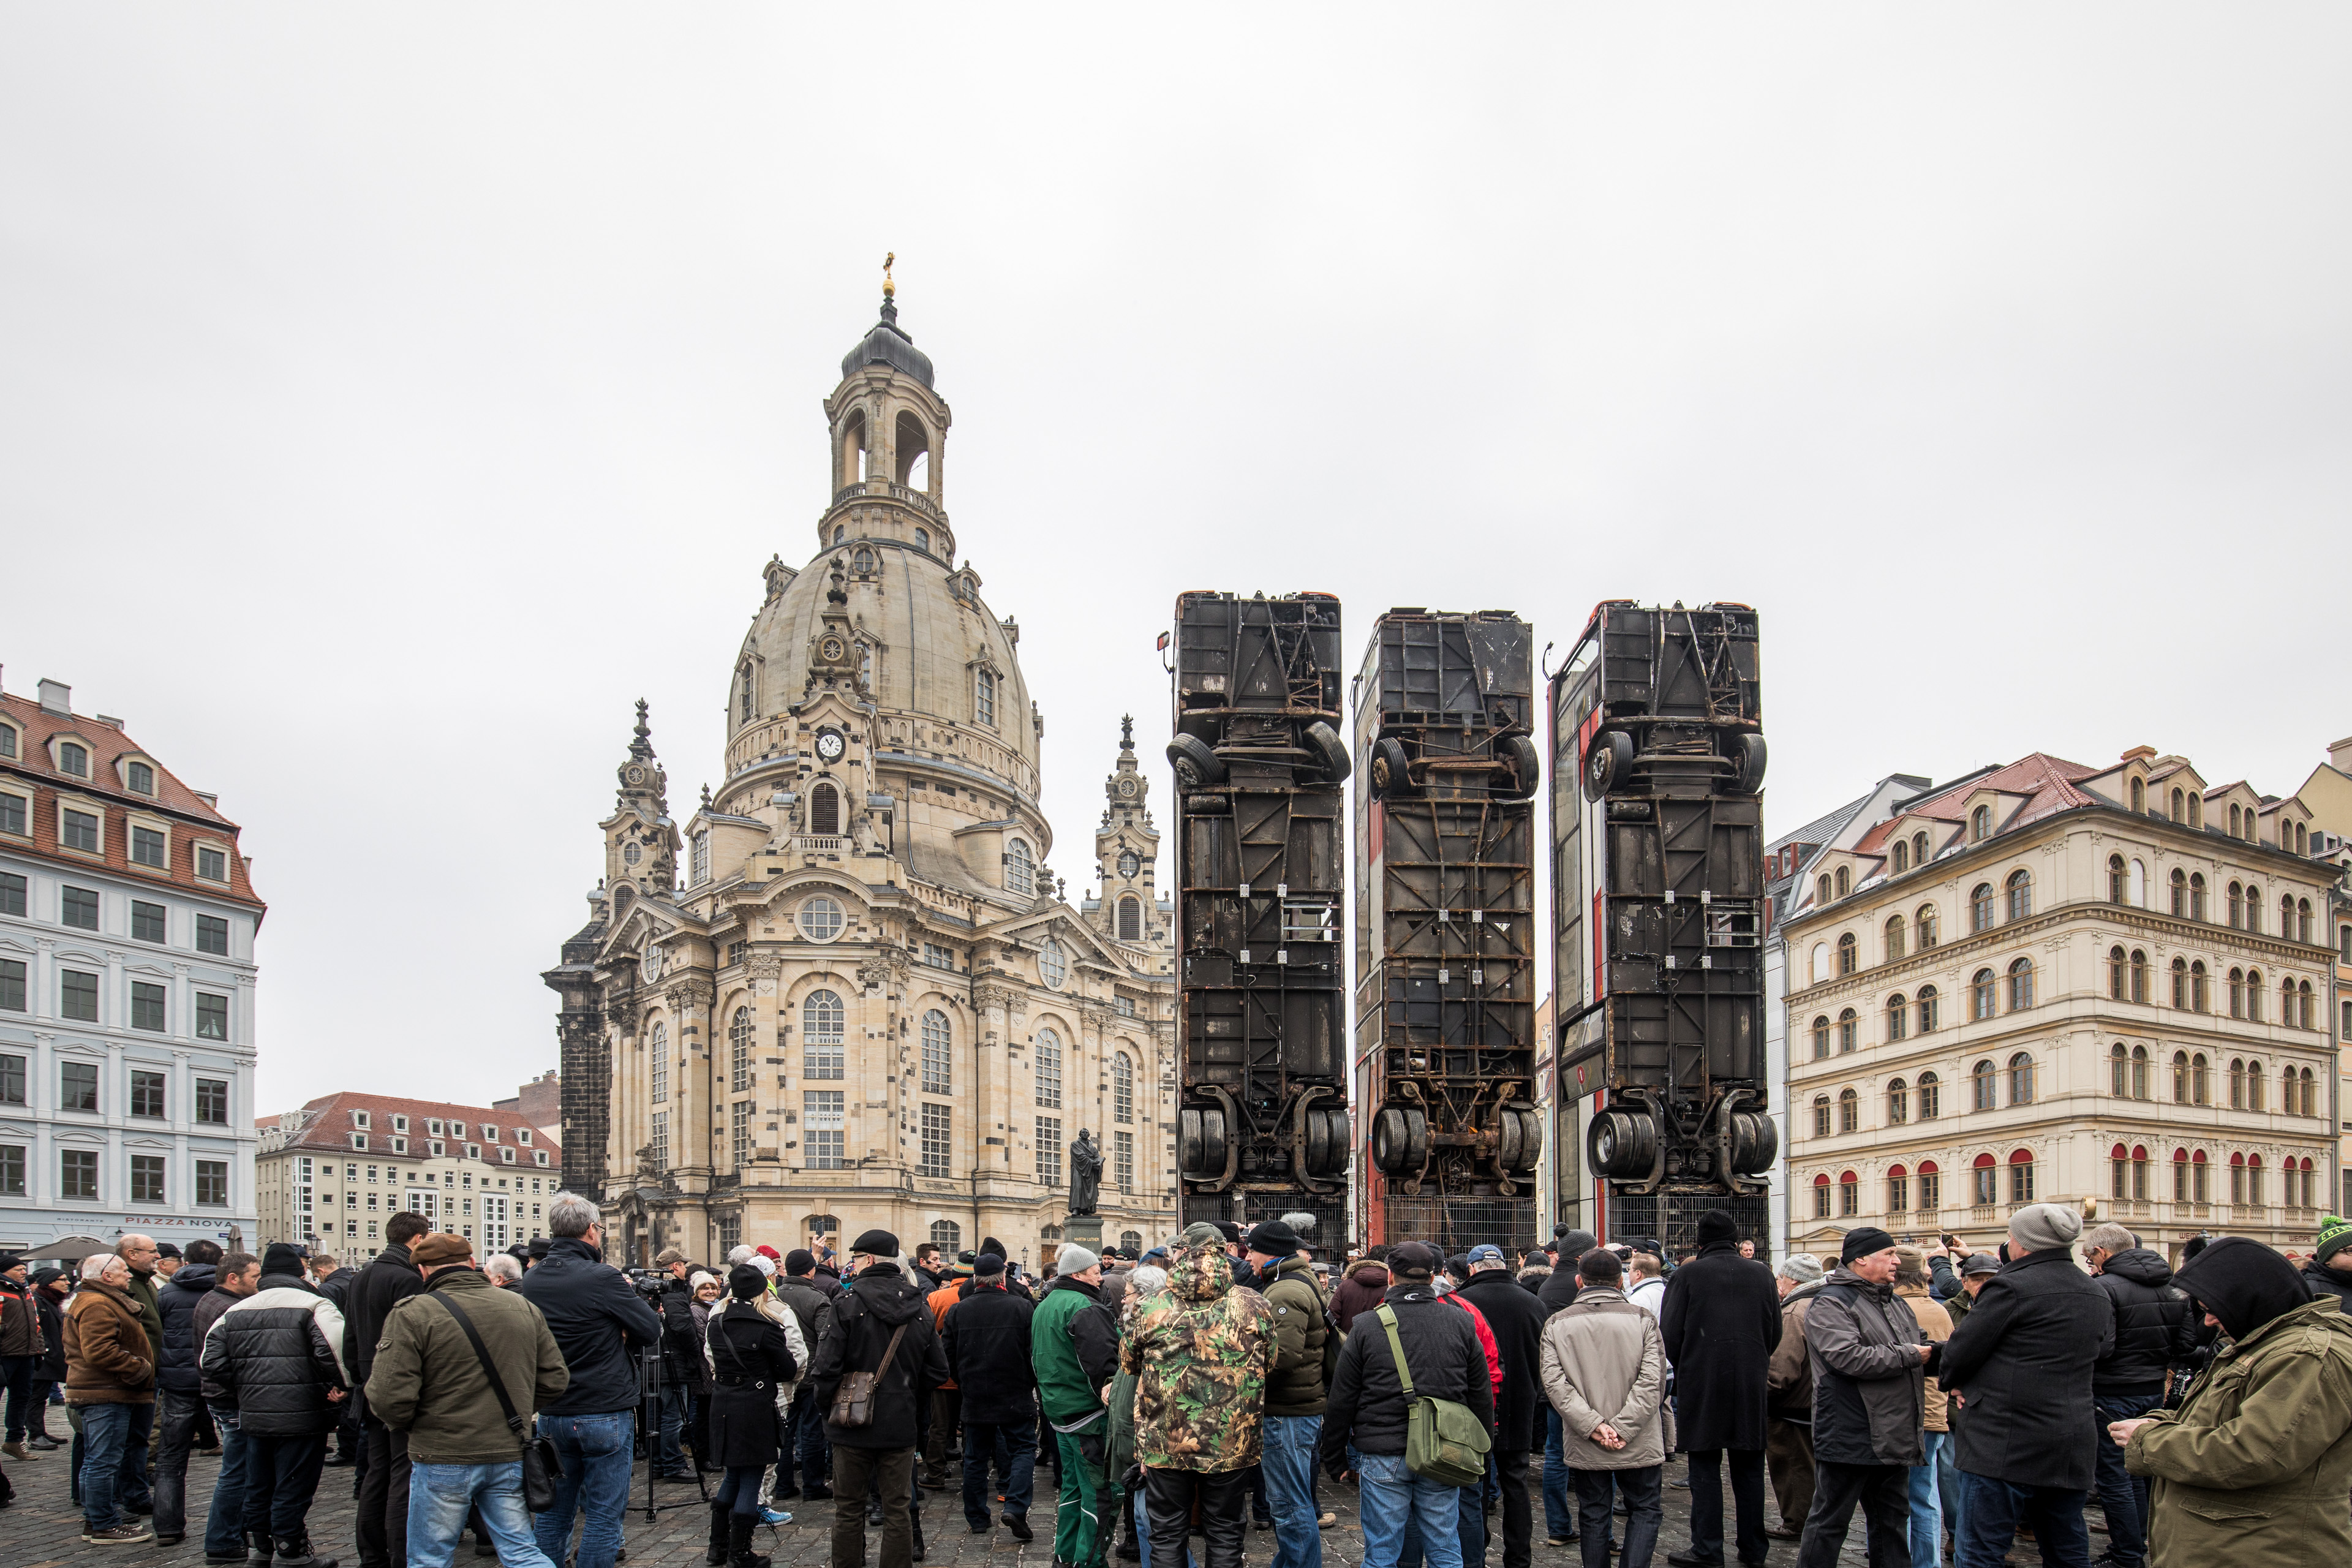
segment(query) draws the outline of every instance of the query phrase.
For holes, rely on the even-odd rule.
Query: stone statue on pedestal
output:
[[[1070,1190],[1067,1211],[1070,1215],[1092,1215],[1097,1211],[1100,1176],[1105,1162],[1099,1145],[1095,1142],[1090,1130],[1082,1129],[1068,1152],[1071,1168]]]

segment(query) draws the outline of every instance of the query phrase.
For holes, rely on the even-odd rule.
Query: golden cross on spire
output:
[[[895,252],[886,253],[884,292],[886,300],[895,298],[895,285],[891,277],[891,269],[895,262]]]

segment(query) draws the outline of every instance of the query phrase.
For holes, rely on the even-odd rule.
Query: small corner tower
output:
[[[609,889],[628,882],[642,890],[667,896],[675,887],[679,835],[667,810],[666,773],[656,760],[650,741],[647,701],[636,702],[636,721],[625,760],[616,771],[619,786],[614,813],[601,825],[606,838],[605,884]]]
[[[1122,737],[1115,768],[1106,780],[1108,804],[1096,834],[1096,852],[1101,893],[1096,921],[1105,936],[1122,942],[1158,942],[1165,937],[1165,925],[1156,896],[1156,854],[1160,837],[1146,804],[1150,783],[1139,772],[1132,738],[1132,716],[1122,717]]]

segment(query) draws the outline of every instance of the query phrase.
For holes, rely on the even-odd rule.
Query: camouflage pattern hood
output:
[[[1263,1404],[1276,1343],[1273,1315],[1263,1297],[1247,1288],[1233,1288],[1230,1263],[1222,1251],[1205,1247],[1192,1251],[1172,1266],[1169,1289],[1144,1304],[1122,1348],[1121,1369],[1136,1374],[1136,1456],[1146,1468],[1222,1473],[1259,1462]]]

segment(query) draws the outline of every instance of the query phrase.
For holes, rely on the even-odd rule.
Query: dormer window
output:
[[[1989,805],[1979,805],[1970,813],[1970,835],[1972,842],[1981,842],[1992,837],[1992,810]]]
[[[531,1131],[528,1128],[517,1128],[515,1131],[515,1138],[517,1142],[527,1147],[531,1143]]]
[[[493,1125],[485,1124],[481,1130],[482,1136],[486,1142],[494,1142],[498,1141],[499,1130]]]
[[[475,1160],[478,1161],[481,1157],[481,1146],[475,1142],[467,1142],[466,1147],[466,1157],[470,1160]]]
[[[363,1132],[354,1132],[350,1135],[352,1148],[356,1151],[364,1152],[368,1149],[368,1136]]]
[[[364,1110],[355,1110],[351,1113],[352,1127],[365,1131],[371,1127],[371,1113]]]
[[[441,1137],[446,1130],[443,1121],[438,1119],[427,1119],[426,1126],[428,1133],[435,1137]]]
[[[198,846],[195,857],[196,874],[200,879],[226,883],[228,879],[226,851],[215,847]]]
[[[11,725],[0,723],[0,758],[16,759],[20,755],[20,745],[17,731]]]
[[[155,795],[155,779],[153,768],[144,762],[131,761],[125,765],[128,786],[132,792],[148,795]]]
[[[406,1115],[395,1113],[393,1118],[393,1129],[395,1133],[404,1133],[408,1131],[409,1120]]]
[[[58,742],[57,756],[59,771],[79,777],[88,777],[89,769],[88,749],[77,742],[68,741]]]

